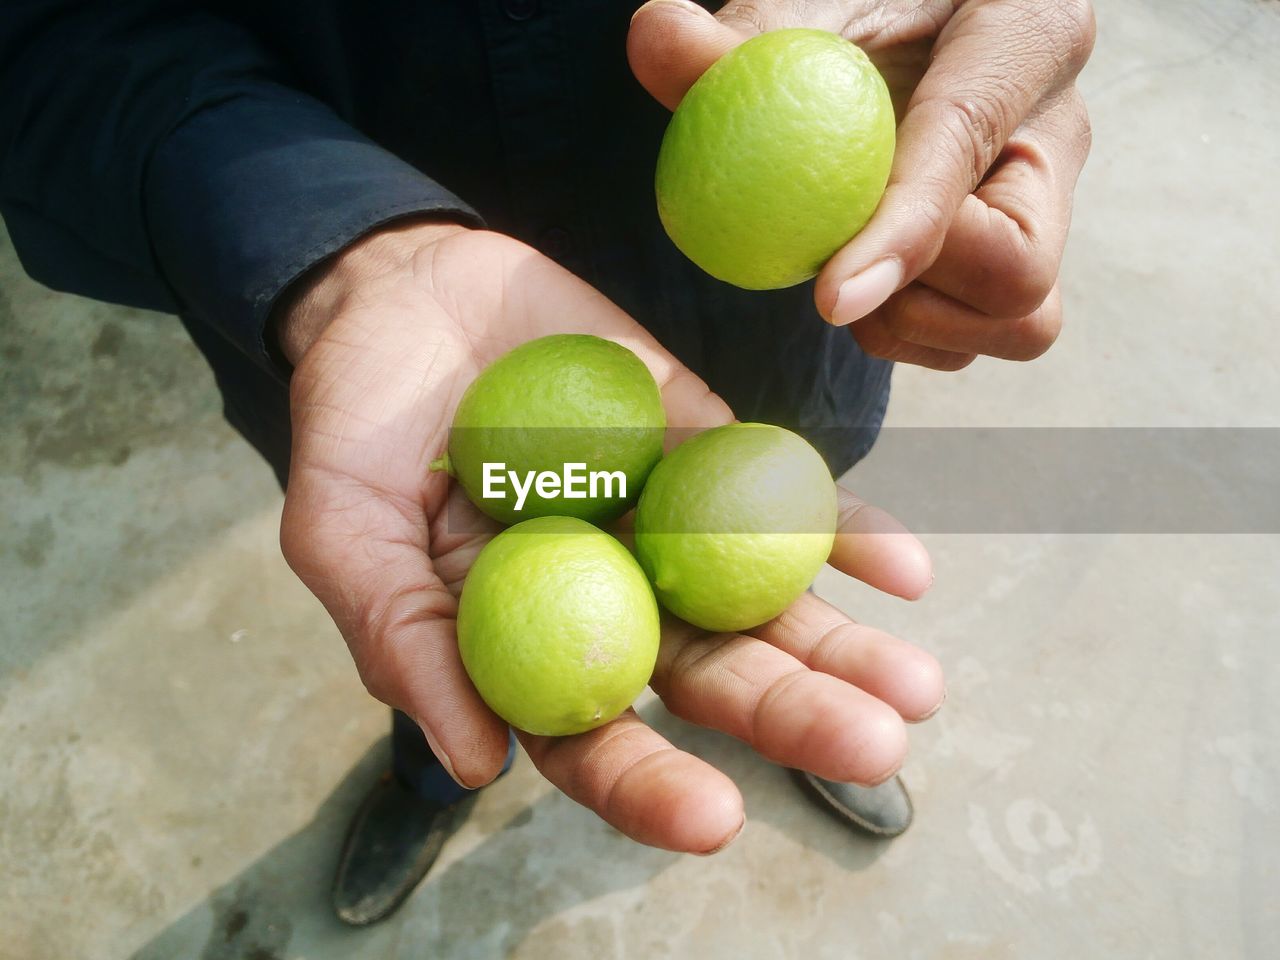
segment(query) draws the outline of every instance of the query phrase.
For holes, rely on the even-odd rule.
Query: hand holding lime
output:
[[[680,102],[667,129],[657,163],[656,190],[660,220],[680,251],[713,276],[746,289],[771,289],[795,285],[817,274],[825,262],[868,223],[883,194],[894,155],[895,119],[887,85],[861,49],[833,33],[810,29],[781,29],[756,36],[727,53],[698,79]]]

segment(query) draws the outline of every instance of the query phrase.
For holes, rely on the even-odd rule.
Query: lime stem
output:
[[[446,452],[443,456],[432,461],[429,466],[430,471],[434,472],[441,470],[447,472],[450,476],[454,476],[448,452]]]

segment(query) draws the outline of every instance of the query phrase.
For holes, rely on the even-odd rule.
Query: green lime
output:
[[[835,487],[825,462],[813,447],[796,434],[774,425],[730,424],[698,434],[675,449],[652,472],[634,517],[636,554],[662,605],[681,618],[708,631],[734,631],[756,626],[777,616],[808,588],[828,557],[833,543],[837,512]]]
[[[520,345],[489,365],[467,388],[454,415],[446,465],[475,504],[488,515],[507,524],[538,516],[565,515],[604,524],[633,507],[649,472],[661,457],[665,418],[658,386],[644,363],[624,346],[591,335],[552,335]]]
[[[459,648],[464,666],[484,701],[509,724],[533,734],[555,736],[574,734],[602,725],[626,709],[649,681],[656,660],[660,632],[658,607],[644,573],[630,553],[615,539],[584,521],[563,516],[527,520],[502,532],[484,547],[467,576],[461,597],[457,623]]]
[[[792,286],[814,276],[831,256],[862,229],[876,209],[886,185],[895,148],[895,118],[887,86],[875,67],[859,48],[835,34],[813,29],[782,29],[754,37],[724,55],[697,80],[676,109],[665,134],[657,164],[656,191],[660,217],[675,246],[710,275],[749,290]]]

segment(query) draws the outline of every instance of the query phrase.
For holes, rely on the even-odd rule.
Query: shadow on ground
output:
[[[635,844],[556,791],[547,791],[526,757],[521,756],[511,776],[488,789],[463,831],[452,839],[434,873],[399,912],[383,924],[364,929],[347,928],[331,915],[328,888],[346,826],[366,791],[386,767],[389,749],[384,741],[369,749],[318,808],[312,820],[199,902],[135,953],[132,960],[170,960],[182,956],[205,960],[282,960],[286,957],[329,958],[418,956],[487,957],[508,955],[544,922],[577,906],[622,890],[640,891],[683,857]],[[888,844],[858,835],[808,800],[784,770],[763,762],[745,746],[720,735],[686,725],[654,703],[642,711],[647,721],[678,745],[716,764],[742,785],[752,829],[767,824],[847,871],[860,871],[876,861]]]

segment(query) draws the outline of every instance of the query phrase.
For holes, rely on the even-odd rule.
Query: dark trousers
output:
[[[414,792],[442,806],[451,805],[469,792],[450,777],[429,747],[421,730],[411,718],[397,710],[393,710],[392,737],[392,769],[398,780]],[[509,734],[508,752],[499,777],[509,770],[514,760],[516,745],[514,734]]]

